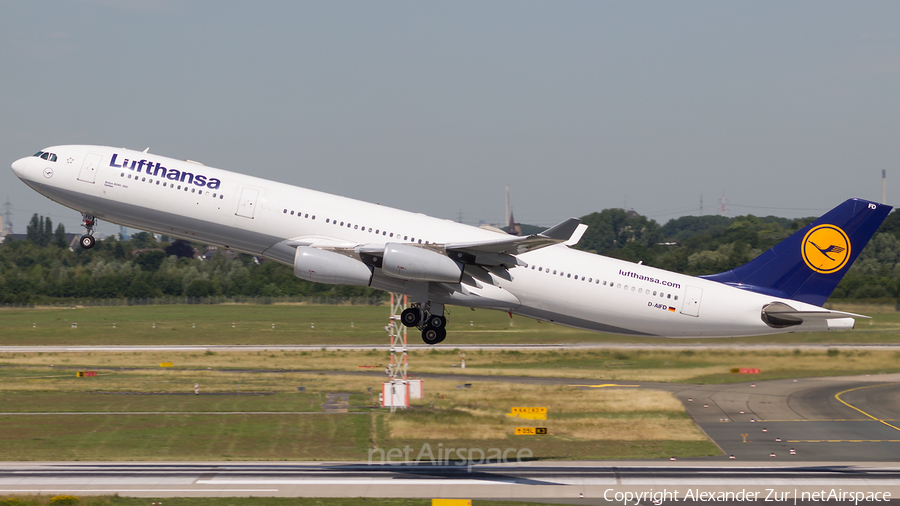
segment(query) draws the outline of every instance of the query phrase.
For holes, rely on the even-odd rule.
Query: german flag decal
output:
[[[669,306],[668,309],[670,312],[674,312],[677,310],[673,307]]]

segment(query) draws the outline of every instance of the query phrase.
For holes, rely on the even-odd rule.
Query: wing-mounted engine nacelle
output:
[[[370,286],[373,274],[373,269],[359,260],[333,252],[305,246],[301,246],[296,249],[294,264],[294,275],[300,278],[318,283],[363,286]]]
[[[406,244],[388,243],[384,249],[382,270],[386,275],[406,280],[452,283],[460,283],[463,272],[463,264],[454,260],[443,254],[432,250]]]

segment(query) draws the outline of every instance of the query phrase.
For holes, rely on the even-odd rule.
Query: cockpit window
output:
[[[40,151],[33,156],[38,157],[42,159],[55,162],[56,160],[57,162],[57,155],[47,152]]]
[[[48,160],[49,158],[50,153],[44,152],[40,157],[41,159]]]
[[[32,156],[36,157],[40,157],[45,153],[43,151],[39,151]]]
[[[57,161],[57,155],[51,153],[49,161],[53,162]]]

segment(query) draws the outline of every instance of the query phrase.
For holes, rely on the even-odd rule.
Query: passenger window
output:
[[[628,289],[628,285],[625,285],[624,288],[627,292]]]
[[[593,281],[592,278],[588,278],[588,281],[589,283]]]
[[[315,220],[315,215],[312,215],[311,219],[314,220]]]
[[[419,238],[418,243],[421,244],[422,242],[421,238],[420,240]]]
[[[225,198],[223,197],[225,196],[220,194],[219,198],[221,199]]]
[[[372,229],[370,228],[368,228],[368,232],[371,233],[372,231]],[[377,235],[377,230],[376,233]]]
[[[404,240],[407,240],[408,238],[408,236],[404,236]]]
[[[194,188],[192,188],[191,191],[193,193],[195,193],[196,189]]]
[[[570,278],[571,278],[571,274],[568,274],[567,277]]]
[[[394,235],[393,233],[390,233],[390,234],[391,239]]]
[[[604,286],[606,286],[607,282],[604,280],[602,284]]]
[[[667,298],[671,299],[672,295],[670,294],[668,294]]]
[[[294,211],[292,210],[290,213],[290,215],[294,216],[292,215],[294,215]]]
[[[304,215],[305,218],[309,218],[309,214],[308,213]]]
[[[641,288],[639,288],[638,291],[639,294],[642,294],[643,293],[643,289]]]
[[[160,185],[160,181],[158,179],[156,182],[156,185]]]
[[[617,284],[616,287],[617,288],[621,288],[621,284]]]
[[[655,296],[657,295],[657,292],[655,291],[654,290],[652,295]]]
[[[635,291],[635,287],[633,285],[631,288],[632,293],[633,292]]]
[[[676,295],[674,298],[674,300],[678,300],[678,296]]]
[[[344,222],[340,222],[340,226],[343,226],[344,224]]]
[[[355,228],[353,229],[358,229],[358,225],[353,227]],[[349,224],[348,227],[349,229]]]
[[[285,214],[289,211],[286,209],[284,209],[283,212]]]

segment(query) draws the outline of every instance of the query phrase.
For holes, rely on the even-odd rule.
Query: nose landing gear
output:
[[[423,310],[420,305],[415,305],[401,312],[401,322],[408,327],[415,327],[422,331],[422,339],[426,344],[433,345],[440,343],[445,339],[447,334],[446,327],[447,319],[442,315],[432,314],[427,310]]]
[[[80,239],[81,248],[88,249],[94,248],[95,240],[93,236],[93,229],[96,223],[95,217],[89,214],[83,214],[82,226],[88,231]]]

